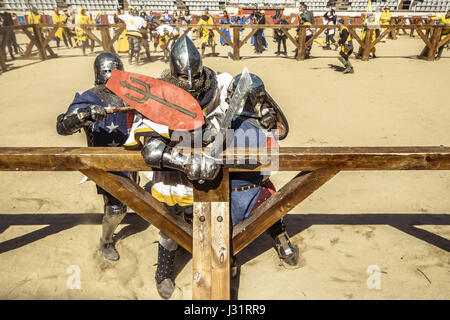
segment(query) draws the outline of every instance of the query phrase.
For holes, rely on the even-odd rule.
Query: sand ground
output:
[[[450,171],[356,171],[341,172],[286,216],[289,234],[301,250],[301,268],[288,269],[280,265],[268,236],[263,235],[238,255],[241,275],[233,284],[240,299],[450,299],[450,196]],[[292,59],[293,44],[288,43],[290,58],[276,57],[270,31],[265,31],[270,49],[258,57],[249,45],[243,46],[241,62],[226,58],[228,47],[219,46],[219,57],[205,57],[204,65],[236,76],[245,66],[264,80],[267,89],[283,109],[290,123],[290,134],[281,146],[450,146],[448,90],[449,86],[450,54],[446,50],[441,61],[431,62],[414,59],[424,45],[420,39],[403,36],[376,45],[378,58],[367,62],[351,59],[356,71],[354,75],[344,75],[334,66],[341,66],[334,51],[325,51],[314,44],[312,51],[313,59],[301,62]],[[98,250],[103,204],[92,182],[77,184],[83,177],[77,172],[0,172],[0,299],[160,299],[155,288],[154,276],[157,251],[158,230],[131,212],[117,231],[117,245],[121,258],[117,263],[104,260]],[[81,56],[81,49],[54,49],[61,57],[44,61],[17,60],[9,63],[14,69],[0,76],[0,115],[4,122],[0,129],[0,147],[85,146],[85,135],[58,136],[55,129],[56,116],[65,111],[77,91],[92,87],[94,77],[92,68],[95,55]],[[172,299],[191,299],[192,260],[190,254],[180,251],[176,261],[176,291]],[[153,55],[153,61],[131,67],[123,55],[126,70],[156,76],[169,66],[161,61],[161,51]],[[295,172],[278,172],[273,175],[274,182],[279,189]],[[75,273],[79,270],[81,288],[70,289]],[[377,289],[366,284],[373,279],[379,280]]]

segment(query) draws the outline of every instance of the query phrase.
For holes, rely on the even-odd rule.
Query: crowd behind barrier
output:
[[[40,60],[57,56],[49,43],[56,39],[58,49],[60,40],[64,40],[67,47],[73,48],[82,46],[84,55],[86,46],[91,46],[91,53],[96,44],[106,51],[124,53],[128,52],[124,25],[117,15],[98,14],[94,16],[87,14],[85,19],[90,24],[81,25],[75,12],[64,11],[52,16],[38,15],[35,9],[34,14],[19,16],[6,12],[1,15],[0,49],[0,70],[5,71],[7,59],[15,59],[17,55],[22,58],[36,58],[35,46]],[[336,20],[338,16],[333,10],[319,16],[311,14],[311,22],[309,26],[302,25],[300,17],[307,15],[308,11],[287,15],[280,9],[270,12],[263,10],[248,10],[241,8],[237,13],[228,15],[224,10],[220,16],[204,11],[211,19],[210,24],[202,25],[202,29],[207,29],[214,39],[214,33],[220,37],[220,44],[230,46],[229,57],[235,60],[240,60],[240,49],[249,39],[256,49],[258,30],[262,28],[262,46],[267,49],[267,41],[264,35],[264,29],[274,29],[273,35],[282,30],[284,37],[292,42],[296,49],[295,59],[300,60],[307,58],[313,41],[323,48],[329,48],[329,33],[336,28]],[[357,57],[367,61],[376,44],[386,36],[395,40],[400,31],[413,37],[415,31],[426,45],[420,56],[428,60],[434,60],[435,54],[440,48],[448,45],[449,39],[449,11],[441,16],[415,16],[411,18],[404,16],[393,17],[389,12],[387,20],[383,20],[383,13],[370,29],[377,29],[370,40],[366,40],[364,31],[367,27],[367,19],[377,13],[362,13],[358,16],[339,16],[349,28],[355,41],[360,45],[359,51],[354,50]],[[149,42],[153,42],[156,49],[159,44],[164,49],[158,41],[161,35],[154,32],[159,25],[169,25],[177,30],[177,37],[187,34],[197,39],[201,38],[198,25],[202,16],[190,14],[189,10],[169,14],[167,9],[163,14],[142,11],[138,13],[148,22],[144,41],[147,46]],[[24,50],[17,42],[15,33],[24,33],[30,41]],[[326,22],[325,16],[332,11],[334,15],[334,22]],[[318,38],[323,32],[326,36],[326,44]],[[308,36],[302,38],[302,32],[306,32]],[[252,29],[247,35],[242,31]],[[255,49],[258,54],[264,51]],[[280,22],[286,23],[280,28]],[[83,43],[87,38],[87,45]],[[206,46],[212,46],[209,42]]]

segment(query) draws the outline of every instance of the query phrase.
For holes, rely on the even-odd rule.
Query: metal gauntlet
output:
[[[96,105],[92,105],[85,108],[78,108],[74,109],[67,113],[59,115],[57,119],[57,130],[58,134],[63,135],[70,135],[74,133],[79,131],[82,127],[90,124],[94,121],[99,121],[104,120],[107,116],[105,109],[103,107]]]
[[[181,154],[175,149],[166,145],[162,139],[150,139],[141,151],[145,161],[148,165],[154,168],[169,168],[184,172],[190,180],[201,180],[199,179],[212,180],[217,176],[220,166],[216,163],[215,159],[203,153],[193,155],[188,157]]]
[[[149,139],[142,150],[141,153],[144,158],[145,162],[150,166],[156,168],[169,168],[178,170],[183,172],[187,161],[187,158],[171,147],[167,146],[163,140],[158,138],[156,139]]]

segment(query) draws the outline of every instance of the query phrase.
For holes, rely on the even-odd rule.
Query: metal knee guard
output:
[[[178,249],[178,243],[173,240],[166,235],[162,232],[160,232],[160,237],[159,244],[164,248],[167,250],[172,251],[174,251]]]

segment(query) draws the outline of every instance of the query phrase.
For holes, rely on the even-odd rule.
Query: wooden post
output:
[[[0,44],[0,67],[2,71],[6,71],[7,70],[6,61],[6,49],[7,43],[11,34],[12,30],[10,29],[11,30],[6,29],[6,32],[3,33],[3,38]]]
[[[440,42],[440,37],[442,30],[442,29],[438,27],[434,27],[433,29],[433,33],[431,39],[431,47],[429,51],[428,50],[427,59],[429,61],[434,61],[435,56],[438,48],[439,40]]]
[[[229,175],[227,169],[222,169],[223,175],[218,186],[204,191],[194,188],[193,233],[193,274],[192,299],[198,300],[202,299],[223,300],[230,300],[230,253],[231,249],[230,238],[229,192]]]
[[[297,55],[296,59],[299,61],[302,60],[302,62],[305,58],[306,46],[306,28],[300,28],[298,34],[298,41],[299,47],[297,50]]]
[[[233,35],[232,39],[233,43],[233,60],[240,60],[240,30],[238,27],[234,27],[236,28],[233,28]]]
[[[39,56],[41,60],[46,60],[46,53],[42,45],[43,41],[42,40],[41,28],[34,24],[32,27],[35,39],[36,39],[35,43],[38,49]]]
[[[371,42],[371,38],[374,31],[375,30],[371,29],[368,28],[365,35],[364,44],[362,55],[362,60],[364,61],[368,61],[370,56]]]

